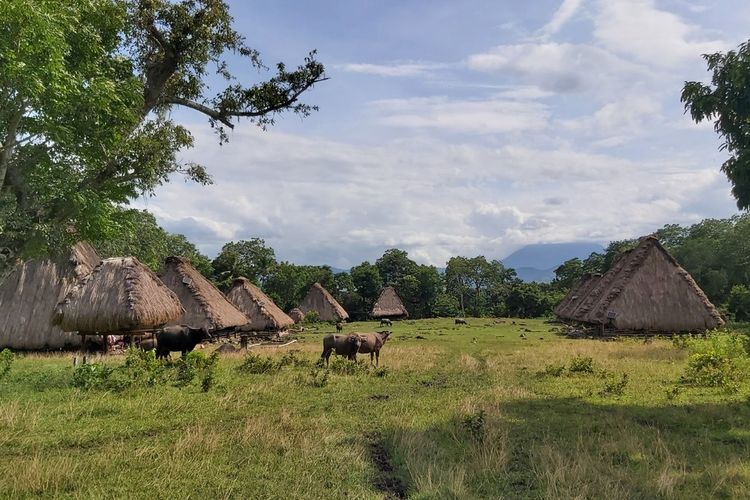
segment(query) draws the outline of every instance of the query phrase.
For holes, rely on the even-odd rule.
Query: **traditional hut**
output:
[[[65,331],[83,334],[136,333],[160,327],[182,316],[185,312],[174,292],[167,288],[152,271],[133,257],[104,259],[89,275],[82,279],[56,308],[55,320]]]
[[[242,277],[234,280],[232,287],[227,295],[227,299],[250,319],[249,331],[276,331],[283,330],[294,324],[294,320],[287,315],[263,292],[248,279]]]
[[[92,246],[85,242],[80,242],[73,246],[67,254],[58,258],[44,259],[34,259],[18,264],[0,285],[0,348],[29,350],[58,349],[79,346],[82,340],[77,335],[67,334],[52,321],[54,311],[56,306],[72,289],[79,280],[89,273],[101,260]]]
[[[719,327],[724,323],[719,313],[694,280],[661,245],[654,236],[642,239],[637,247],[621,256],[609,271],[596,281],[585,296],[570,314],[569,320],[625,331],[683,332],[702,331]]]
[[[237,326],[247,325],[250,321],[247,316],[236,307],[185,258],[172,256],[167,258],[158,276],[166,286],[177,295],[185,311],[183,315],[167,323],[169,325],[175,325],[179,324],[205,328],[211,332],[232,329]]]
[[[393,287],[389,286],[383,289],[378,299],[374,305],[371,316],[376,319],[381,319],[385,318],[392,319],[403,319],[408,317],[408,312],[398,295]]]
[[[562,319],[569,319],[572,313],[583,300],[601,277],[601,274],[585,273],[579,281],[572,287],[570,291],[563,299],[553,311],[555,315]]]
[[[315,283],[311,287],[303,301],[298,308],[306,315],[311,311],[316,311],[319,315],[320,319],[324,321],[346,321],[350,316],[328,291],[319,283]]]
[[[289,312],[288,316],[293,320],[295,324],[297,324],[303,321],[305,317],[305,316],[304,312],[300,309],[295,307]]]

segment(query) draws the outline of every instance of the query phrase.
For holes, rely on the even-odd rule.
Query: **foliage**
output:
[[[261,374],[276,373],[281,369],[282,365],[270,358],[258,355],[252,352],[248,352],[243,361],[242,364],[237,367],[237,370],[243,373],[250,374]]]
[[[627,373],[623,373],[619,379],[613,375],[608,376],[605,381],[605,385],[599,393],[600,396],[620,396],[624,394],[625,388],[628,383],[628,377]]]
[[[320,322],[320,316],[318,312],[318,311],[311,310],[306,313],[304,318],[303,323],[308,324],[316,324]]]
[[[736,391],[740,382],[750,373],[750,361],[742,339],[739,335],[725,334],[711,334],[704,338],[690,338],[686,340],[689,352],[688,365],[680,378],[680,382],[686,385],[702,387],[721,387],[731,391]]]
[[[72,380],[73,386],[80,389],[89,390],[93,389],[104,388],[113,370],[109,366],[102,363],[82,363],[75,367]]]
[[[473,439],[477,441],[482,441],[484,437],[485,433],[486,414],[485,410],[481,409],[476,412],[465,416],[463,420],[463,425],[465,429],[469,431]]]
[[[737,284],[731,288],[727,302],[727,309],[734,319],[740,321],[746,321],[750,320],[750,290],[745,284]]]
[[[569,361],[568,368],[569,372],[574,373],[579,373],[590,374],[594,373],[594,365],[592,357],[587,356],[583,356],[577,355]]]
[[[750,209],[750,131],[747,124],[750,120],[750,102],[748,98],[748,88],[750,88],[750,41],[740,44],[737,50],[703,55],[712,80],[709,85],[694,81],[686,82],[682,91],[681,99],[685,104],[685,109],[697,124],[707,119],[714,122],[714,129],[721,137],[723,141],[719,149],[728,153],[730,157],[720,166],[732,185],[732,193],[736,200],[739,209]]]
[[[272,269],[264,285],[264,290],[274,301],[281,308],[286,311],[298,306],[314,283],[318,282],[327,289],[334,289],[334,274],[329,266],[308,266],[292,264],[288,262],[281,262]]]
[[[4,348],[0,353],[0,380],[2,380],[10,371],[12,367],[15,357],[14,353],[8,348]]]
[[[216,280],[222,290],[228,290],[235,278],[244,277],[257,284],[263,284],[267,279],[277,264],[274,250],[266,245],[264,240],[259,238],[253,238],[249,240],[242,240],[225,244],[219,254],[212,263]]]
[[[544,369],[540,374],[548,376],[556,377],[560,377],[564,372],[566,368],[566,364],[551,363],[553,364],[547,364]]]

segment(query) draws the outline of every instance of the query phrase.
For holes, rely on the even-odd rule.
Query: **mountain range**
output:
[[[584,259],[594,252],[602,253],[605,249],[601,244],[593,242],[574,242],[570,243],[538,244],[526,245],[501,260],[505,266],[515,269],[519,278],[525,281],[549,282],[555,277],[554,271],[559,265],[568,260],[574,258]]]

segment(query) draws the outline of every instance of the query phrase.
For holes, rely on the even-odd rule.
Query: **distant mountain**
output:
[[[554,269],[567,260],[574,258],[586,259],[592,252],[603,252],[604,248],[601,244],[590,242],[577,242],[573,243],[545,244],[534,244],[523,247],[502,260],[505,266],[515,269],[520,279],[527,281],[549,282],[554,278]]]

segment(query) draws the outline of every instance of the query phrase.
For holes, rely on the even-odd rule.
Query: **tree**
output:
[[[275,253],[273,249],[265,245],[265,240],[258,238],[253,238],[249,240],[241,240],[237,242],[230,242],[224,245],[220,253],[213,262],[215,278],[221,288],[227,290],[231,285],[234,279],[241,277],[245,277],[259,285],[263,285],[276,265]]]
[[[447,263],[445,273],[446,291],[457,299],[462,316],[465,316],[465,296],[470,290],[470,265],[468,261],[465,257],[451,257]]]
[[[307,116],[316,108],[300,101],[302,94],[326,77],[313,52],[293,71],[280,62],[269,80],[246,84],[236,81],[223,55],[233,53],[261,72],[267,70],[259,56],[233,27],[229,9],[224,0],[6,0],[0,4],[3,29],[0,39],[0,202],[0,245],[25,254],[62,246],[76,239],[102,237],[102,228],[109,228],[114,205],[126,203],[140,194],[149,193],[177,172],[199,183],[210,183],[210,176],[204,166],[179,161],[177,152],[194,144],[189,131],[171,119],[168,111],[177,106],[189,108],[206,116],[223,143],[228,139],[227,132],[242,118],[266,129],[282,111]],[[228,83],[212,95],[206,76],[212,68]]]
[[[407,251],[393,248],[384,252],[383,256],[376,260],[375,264],[378,269],[383,282],[387,285],[392,285],[398,282],[404,276],[409,275],[413,275],[417,268],[417,264],[413,260],[409,259]]]
[[[369,314],[383,287],[383,281],[377,266],[365,261],[359,265],[351,268],[350,272],[353,284],[357,293],[361,299],[361,302],[356,309],[360,309],[365,316]]]
[[[738,208],[744,210],[750,208],[750,128],[748,124],[750,120],[750,41],[740,44],[737,50],[729,51],[725,54],[720,52],[704,55],[708,70],[712,75],[710,85],[694,81],[686,82],[682,91],[681,100],[685,105],[685,109],[697,123],[707,120],[713,120],[715,130],[722,138],[722,143],[719,149],[728,153],[730,157],[720,166],[732,185],[732,193],[736,200]]]
[[[555,277],[552,283],[556,288],[563,290],[568,290],[583,276],[583,262],[578,258],[573,258],[566,261],[554,270]]]

